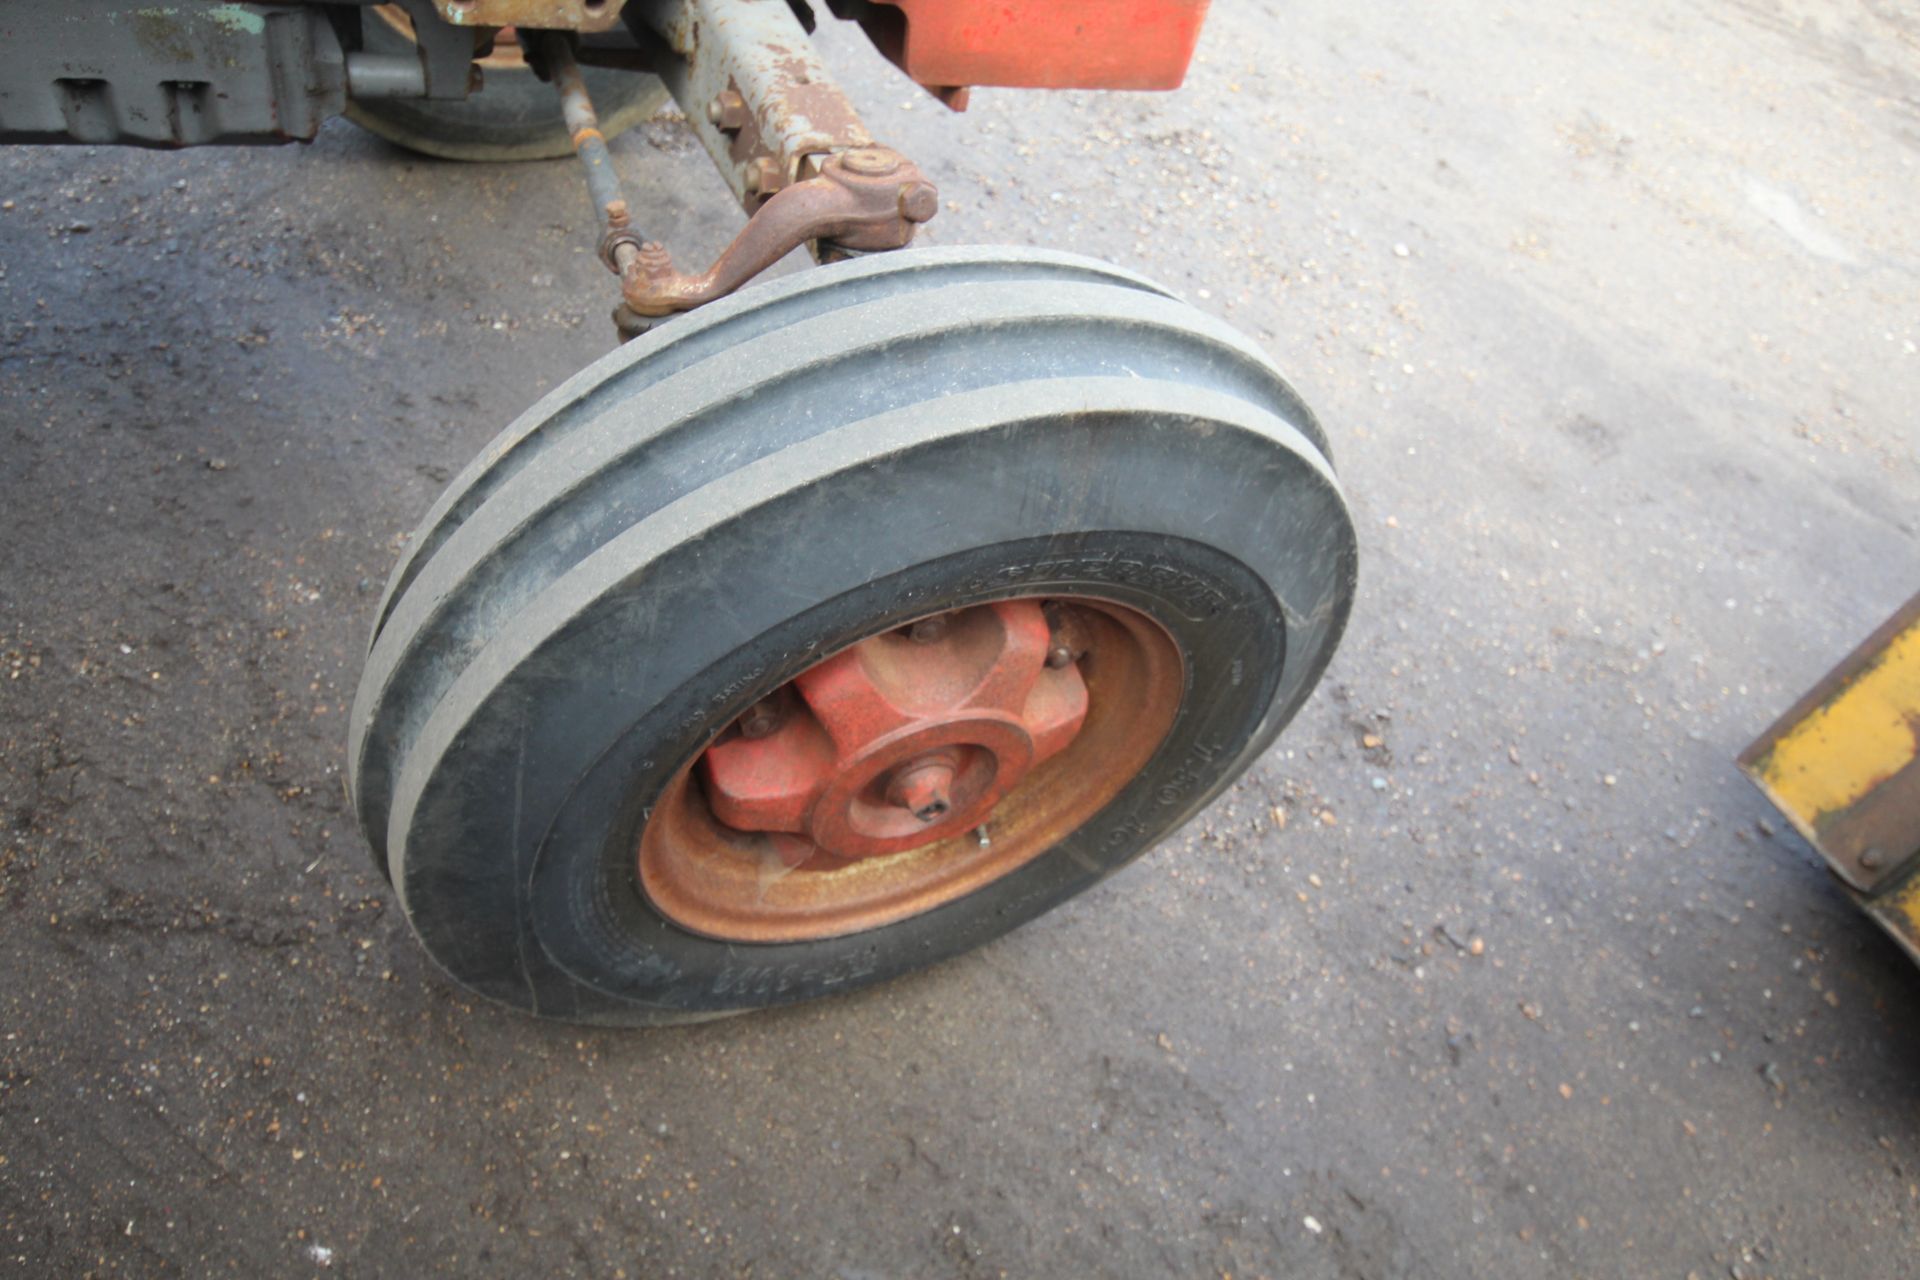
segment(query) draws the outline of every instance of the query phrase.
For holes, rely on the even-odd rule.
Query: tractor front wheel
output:
[[[1140,278],[1079,258],[1028,250],[903,250],[756,286],[660,328],[601,360],[532,408],[451,485],[410,543],[383,603],[353,720],[353,786],[362,823],[425,946],[455,978],[488,996],[543,1014],[605,1023],[680,1021],[847,991],[973,948],[1102,881],[1201,809],[1259,755],[1304,701],[1331,657],[1351,605],[1355,537],[1316,421],[1255,346]]]

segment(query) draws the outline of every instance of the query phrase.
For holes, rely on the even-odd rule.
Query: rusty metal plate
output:
[[[435,7],[445,21],[456,26],[517,27],[594,32],[607,30],[617,25],[626,0],[434,0]]]
[[[874,140],[820,58],[803,27],[786,4],[775,0],[665,0],[635,10],[678,56],[662,59],[655,69],[685,113],[690,126],[744,206],[751,213],[782,188],[804,180],[813,157],[874,146]]]
[[[1862,892],[1877,893],[1901,878],[1920,855],[1920,595],[1913,597],[1739,756],[1739,766],[1848,884]]]

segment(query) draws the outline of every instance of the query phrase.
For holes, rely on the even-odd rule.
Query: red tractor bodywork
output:
[[[973,85],[1063,89],[1169,90],[1179,86],[1190,63],[1209,0],[883,0],[862,13],[862,22],[879,48],[911,77],[958,107],[965,102],[959,91]]]

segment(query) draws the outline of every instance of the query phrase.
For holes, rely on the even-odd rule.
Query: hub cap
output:
[[[1150,758],[1177,712],[1183,675],[1178,650],[1163,630],[1136,611],[1103,602],[1013,600],[933,616],[854,644],[809,668],[744,713],[670,786],[642,833],[638,859],[642,889],[660,911],[684,927],[707,936],[765,942],[834,936],[902,919],[967,893],[1031,860],[1103,806]]]

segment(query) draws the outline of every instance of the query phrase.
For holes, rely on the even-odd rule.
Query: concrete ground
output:
[[[1189,87],[1171,96],[980,92],[972,113],[950,117],[841,30],[825,46],[876,127],[939,177],[945,208],[927,238],[1074,247],[1152,273],[1259,338],[1322,412],[1362,531],[1362,595],[1342,654],[1289,735],[1200,821],[1102,888],[977,954],[851,998],[664,1033],[583,1032],[477,1005],[437,975],[371,868],[342,796],[344,722],[374,601],[397,545],[445,480],[539,392],[608,349],[608,293],[571,166],[461,167],[411,159],[337,121],[311,148],[154,154],[90,149],[0,151],[0,799],[0,1273],[24,1275],[706,1276],[1887,1277],[1912,1272],[1920,1240],[1920,978],[1733,771],[1736,751],[1919,584],[1920,19],[1891,0],[1628,0],[1604,6],[1373,5],[1217,4]],[[739,221],[680,130],[658,123],[616,146],[640,216],[689,259],[717,250]]]

